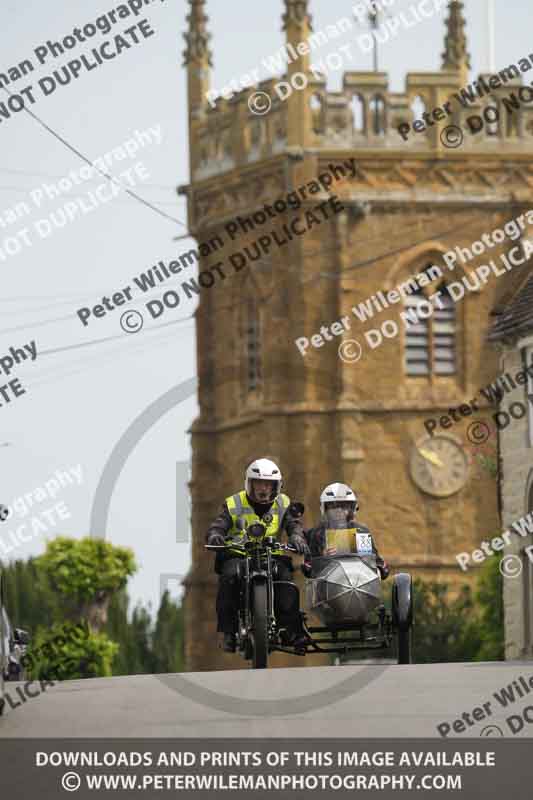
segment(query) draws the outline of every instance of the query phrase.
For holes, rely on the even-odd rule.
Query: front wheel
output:
[[[267,668],[268,662],[268,602],[267,587],[266,583],[254,583],[252,592],[253,630],[252,634],[253,640],[253,655],[252,660],[254,668],[259,669]]]

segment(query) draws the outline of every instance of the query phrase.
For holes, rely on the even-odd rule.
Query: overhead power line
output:
[[[98,167],[86,156],[60,134],[54,130],[25,105],[23,110],[28,114],[55,138],[63,144],[68,149],[87,164],[97,171],[104,177],[111,182],[119,186],[127,194],[159,215],[186,228],[186,224],[180,220],[171,216],[137,194],[130,189],[124,186],[108,173]],[[1,87],[9,96],[14,96],[4,85]]]
[[[58,175],[37,171],[28,171],[0,166],[0,172],[23,176],[32,178],[37,177],[45,177],[53,179],[61,179],[66,177],[65,174]],[[148,188],[169,189],[174,191],[177,187],[173,184],[162,184],[150,183],[143,183],[143,187]],[[86,180],[89,182],[96,179],[91,177]]]

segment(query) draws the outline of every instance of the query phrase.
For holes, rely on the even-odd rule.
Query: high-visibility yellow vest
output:
[[[245,490],[226,498],[225,502],[232,519],[232,527],[227,535],[233,538],[243,538],[246,533],[246,528],[255,523],[262,523],[265,527],[265,536],[278,538],[280,534],[282,521],[285,513],[290,504],[290,500],[288,496],[280,494],[275,498],[269,511],[262,518],[257,515],[250,503]],[[238,520],[244,521],[244,531],[238,527]],[[283,555],[285,551],[277,550],[273,554]]]

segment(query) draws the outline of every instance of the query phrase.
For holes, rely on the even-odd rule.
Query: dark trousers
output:
[[[242,563],[242,558],[227,556],[217,562],[216,569],[220,576],[216,603],[217,619],[217,631],[224,633],[236,633],[238,625],[238,614],[240,594],[240,570]],[[291,632],[301,633],[298,596],[291,587],[274,583],[274,604],[276,617],[280,626],[288,628]],[[276,568],[275,581],[291,581],[293,569],[289,558],[280,557],[276,559]]]

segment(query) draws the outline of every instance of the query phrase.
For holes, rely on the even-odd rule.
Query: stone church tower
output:
[[[466,247],[528,208],[533,178],[531,118],[526,108],[508,116],[500,100],[523,81],[519,77],[465,108],[454,99],[449,117],[403,140],[397,126],[441,106],[470,81],[465,23],[460,2],[450,2],[441,71],[408,74],[404,93],[392,93],[385,72],[345,72],[341,92],[328,91],[325,78],[309,70],[316,54],[298,46],[314,33],[308,0],[284,0],[283,31],[296,56],[287,67],[286,81],[303,72],[309,83],[281,103],[270,79],[209,106],[205,96],[209,88],[211,57],[205,0],[190,0],[185,56],[188,79],[191,182],[187,188],[189,230],[208,255],[199,266],[202,270],[222,261],[225,278],[202,292],[196,316],[200,412],[192,427],[192,566],[185,583],[187,670],[240,669],[244,662],[217,649],[214,608],[216,584],[211,557],[204,549],[205,531],[226,496],[242,488],[244,467],[254,458],[266,455],[281,465],[287,494],[306,503],[306,525],[317,524],[319,491],[330,481],[344,481],[354,486],[360,497],[360,519],[374,531],[380,550],[395,570],[408,570],[416,577],[462,583],[470,580],[474,571],[461,573],[455,557],[499,531],[496,479],[469,458],[468,425],[490,418],[492,410],[479,392],[497,373],[497,356],[486,343],[489,316],[504,278],[494,278],[456,303],[446,288],[507,248],[499,244],[486,256],[458,262],[452,273],[443,263],[444,252]],[[307,196],[302,205],[230,240],[225,226],[238,216],[245,218],[354,158],[356,175],[339,172],[328,192]],[[283,245],[262,252],[253,246],[259,237],[287,224],[329,197],[337,194],[344,209]],[[428,437],[424,423],[478,397],[478,410]],[[501,110],[501,122],[490,122],[475,137],[466,130],[465,119],[489,105]],[[391,293],[389,305],[364,322],[352,311],[374,295]],[[433,265],[440,265],[443,277],[428,284],[423,278],[393,301],[395,289]],[[257,89],[273,98],[272,108],[264,116],[252,113],[247,100]],[[316,335],[324,325],[331,329],[318,348],[310,343],[303,356],[294,341]],[[459,126],[465,139],[459,147],[445,147],[444,126]],[[385,324],[383,342],[372,350],[364,334]],[[229,257],[247,246],[250,258],[237,272]],[[317,660],[278,657],[273,664],[308,665]],[[428,315],[428,297],[440,289],[441,306]],[[419,309],[419,324],[405,324],[400,314]],[[349,330],[329,327],[344,317]]]

